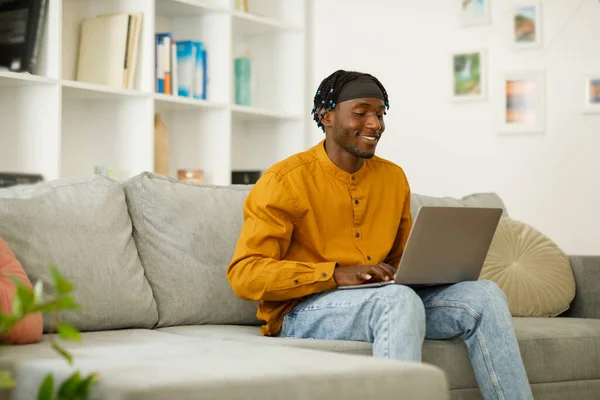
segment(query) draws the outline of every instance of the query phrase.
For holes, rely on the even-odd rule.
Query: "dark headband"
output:
[[[342,88],[338,96],[337,103],[353,99],[362,98],[378,98],[385,101],[385,99],[382,91],[377,84],[374,79],[368,76],[362,76],[345,84]]]

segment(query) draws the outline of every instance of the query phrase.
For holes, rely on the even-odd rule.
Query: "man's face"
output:
[[[358,158],[372,158],[375,154],[377,144],[385,128],[383,117],[385,110],[384,101],[378,98],[362,98],[340,102],[333,111],[329,113],[331,137],[342,149]]]

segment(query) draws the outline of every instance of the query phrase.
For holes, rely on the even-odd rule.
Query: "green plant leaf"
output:
[[[75,398],[76,391],[78,387],[81,382],[81,379],[79,371],[77,371],[61,384],[58,390],[58,399],[70,399]]]
[[[11,388],[15,386],[15,382],[13,380],[10,372],[8,371],[4,370],[0,371],[0,389],[4,389]]]
[[[34,296],[33,291],[19,281],[16,282],[20,282],[16,286],[16,292],[14,298],[19,298],[21,302],[22,311],[22,315],[25,316],[33,308],[34,304]]]
[[[92,386],[96,383],[98,379],[98,375],[94,373],[90,375],[86,378],[82,380],[76,390],[75,395],[82,399],[87,399],[89,395],[89,392]]]
[[[72,363],[72,357],[70,353],[69,353],[63,348],[54,341],[52,341],[52,348],[56,351],[71,365]]]
[[[38,395],[38,400],[52,400],[53,398],[54,386],[54,381],[53,376],[50,374],[46,376],[46,377],[42,383],[39,390]]]
[[[23,305],[28,306],[33,303],[34,299],[33,291],[22,281],[11,276],[10,278],[16,288],[16,296],[20,297]]]
[[[13,317],[20,319],[23,315],[23,304],[21,299],[18,295],[13,298],[12,311]]]
[[[73,296],[69,295],[64,296],[45,303],[36,305],[31,311],[32,312],[49,313],[55,311],[81,310],[81,307],[75,303]]]
[[[81,342],[81,338],[80,333],[76,328],[69,324],[65,322],[59,322],[57,325],[58,334],[62,339],[67,340]]]
[[[5,333],[10,331],[14,326],[18,320],[17,318],[11,315],[3,313],[0,312],[0,333]]]
[[[53,301],[42,304],[40,304],[36,305],[32,311],[33,312],[38,313],[49,313],[54,311],[58,311],[60,306],[59,305],[58,300],[53,300]]]
[[[58,300],[59,309],[64,311],[65,310],[81,310],[81,306],[77,304],[76,303],[74,298],[72,295],[68,295],[60,298]]]
[[[39,304],[43,303],[43,296],[44,298],[43,290],[43,286],[44,284],[42,280],[38,280],[33,287],[34,299],[35,304]]]
[[[54,286],[56,293],[60,295],[65,294],[69,294],[73,289],[72,283],[61,275],[57,267],[53,265],[50,266],[50,271],[54,281]]]

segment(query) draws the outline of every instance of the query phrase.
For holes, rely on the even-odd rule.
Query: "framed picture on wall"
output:
[[[585,94],[584,113],[600,113],[600,72],[596,73],[597,74],[590,75],[585,78]]]
[[[459,51],[452,53],[451,59],[452,87],[451,97],[455,102],[485,100],[487,97],[487,52],[482,49],[474,49],[469,51]]]
[[[542,4],[538,1],[528,1],[526,2],[519,2],[514,5],[512,9],[512,44],[515,49],[533,49],[542,47],[543,31]]]
[[[490,4],[491,0],[457,0],[460,5],[460,13],[459,18],[461,26],[473,26],[491,24],[491,9]]]
[[[499,134],[523,134],[544,133],[546,126],[546,74],[544,70],[536,70],[538,71],[516,72],[512,72],[504,73],[499,81],[501,97],[499,102],[500,108],[498,113],[499,119]]]

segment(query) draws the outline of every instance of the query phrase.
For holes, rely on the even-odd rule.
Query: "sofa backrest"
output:
[[[158,305],[159,317],[157,327],[200,324],[226,324],[257,325],[261,322],[256,318],[257,303],[241,300],[233,292],[226,278],[226,270],[234,252],[243,221],[243,204],[251,186],[234,186],[221,187],[184,182],[150,173],[143,173],[123,183],[134,228],[133,235],[148,279]]]
[[[79,311],[65,313],[61,318],[83,331],[129,328],[152,328],[158,320],[157,308],[132,237],[132,227],[123,190],[119,183],[99,175],[84,178],[62,179],[26,187],[18,187],[0,190],[0,234],[20,262],[32,282],[43,281],[46,295],[50,294],[49,285],[52,281],[49,266],[53,263],[62,274],[74,283],[74,297],[83,309]],[[51,330],[51,316],[45,314],[44,329],[46,333]]]
[[[477,193],[462,197],[463,198],[443,197],[436,197],[417,194],[413,193],[411,196],[411,213],[413,220],[415,219],[418,211],[421,207],[426,206],[453,207],[471,207],[494,208],[499,208],[503,210],[502,217],[508,217],[509,215],[503,200],[495,193]]]
[[[252,185],[215,186],[194,184],[150,173],[142,173],[121,184],[101,175],[72,179],[63,179],[27,187],[0,190],[0,233],[22,264],[30,279],[50,282],[48,265],[53,262],[75,285],[75,295],[84,310],[65,314],[65,320],[83,331],[125,328],[146,328],[200,324],[224,324],[257,325],[261,323],[256,317],[257,303],[241,300],[233,292],[226,278],[226,270],[232,257],[243,222],[243,205]],[[450,206],[500,207],[508,215],[500,197],[492,193],[480,193],[461,198],[437,197],[411,194],[411,210],[414,218],[419,208],[425,205]],[[49,320],[44,326],[48,332]]]

